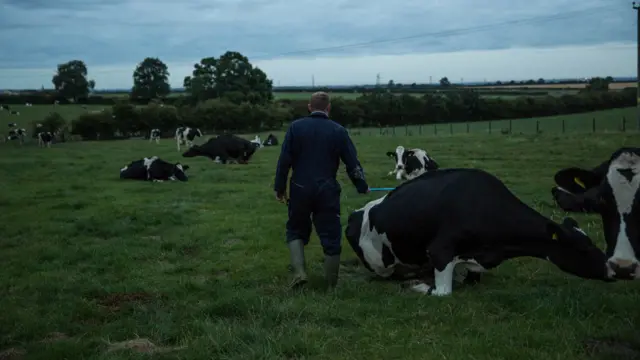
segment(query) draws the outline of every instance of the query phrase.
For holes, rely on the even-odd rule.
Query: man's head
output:
[[[308,105],[309,112],[320,111],[324,112],[328,114],[331,108],[330,100],[330,96],[325,92],[316,92],[311,95],[310,101]]]

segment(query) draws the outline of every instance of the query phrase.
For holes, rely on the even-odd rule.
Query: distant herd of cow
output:
[[[351,247],[366,268],[380,277],[401,281],[415,291],[438,296],[451,294],[454,282],[479,282],[480,274],[512,258],[527,256],[550,261],[563,271],[582,278],[609,282],[617,280],[640,280],[640,148],[620,148],[598,166],[590,170],[573,167],[558,171],[554,178],[556,185],[550,191],[558,207],[567,212],[600,214],[607,246],[604,252],[597,247],[575,219],[567,217],[559,224],[523,203],[495,176],[481,169],[458,168],[442,168],[424,149],[398,147],[387,155],[395,160],[394,169],[388,174],[405,181],[386,195],[369,202],[349,215],[345,235]],[[201,145],[193,145],[193,139],[204,136],[199,129],[187,127],[176,128],[175,136],[178,152],[182,144],[188,146],[182,157],[206,156],[215,162],[225,164],[231,161],[246,165],[258,148],[279,145],[276,135],[270,134],[263,143],[258,135],[250,141],[229,133],[213,137]],[[154,156],[134,161],[120,170],[120,178],[160,182],[169,180],[188,181],[186,171],[190,166],[178,163],[173,164]],[[52,134],[40,131],[38,138],[41,146],[50,146]],[[150,130],[149,141],[160,142],[160,129]],[[23,136],[27,133],[10,123],[14,136]],[[457,265],[465,273],[456,275],[454,271]]]

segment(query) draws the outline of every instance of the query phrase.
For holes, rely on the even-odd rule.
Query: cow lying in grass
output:
[[[617,279],[640,280],[640,267],[639,263],[640,249],[640,148],[621,148],[611,154],[610,158],[591,170],[573,167],[558,171],[555,176],[556,187],[552,188],[552,194],[559,207],[568,212],[582,212],[600,214],[603,225],[606,244],[607,266]]]
[[[583,278],[608,281],[612,277],[605,264],[605,255],[578,226],[575,220],[566,217],[560,225],[545,217],[521,201],[496,177],[484,171],[476,169],[446,169],[427,173],[404,183],[388,194],[379,199],[370,202],[350,215],[345,233],[349,243],[364,265],[371,271],[384,278],[393,276],[396,266],[407,268],[433,267],[435,287],[421,282],[413,286],[414,290],[438,296],[451,294],[456,264],[462,265],[474,275],[496,267],[508,259],[526,256],[548,260],[564,271]]]
[[[395,174],[397,180],[410,180],[426,172],[436,170],[440,167],[438,164],[433,158],[429,157],[426,151],[418,148],[412,149],[406,149],[402,146],[398,146],[393,153],[390,151],[386,153],[387,156],[394,159],[396,164],[393,170],[387,174],[391,175]]]
[[[205,144],[199,145],[193,145],[187,151],[183,153],[182,157],[189,157],[204,156],[209,158],[215,162],[225,164],[231,160],[240,164],[247,164],[257,149],[256,144],[232,134],[224,134],[208,140]]]
[[[156,182],[160,182],[169,180],[173,181],[177,180],[185,182],[189,180],[185,172],[190,167],[187,165],[183,165],[179,163],[173,164],[167,162],[155,156],[134,161],[120,169],[120,178],[125,179],[144,180]]]

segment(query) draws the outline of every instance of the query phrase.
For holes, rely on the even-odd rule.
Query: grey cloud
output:
[[[261,59],[292,52],[291,56],[308,56],[383,54],[491,49],[502,49],[512,47],[596,44],[606,42],[635,40],[634,22],[635,14],[628,3],[617,0],[583,0],[578,8],[569,0],[538,0],[522,3],[509,0],[435,0],[427,2],[420,0],[406,0],[402,3],[383,0],[372,0],[360,3],[346,0],[326,0],[322,9],[313,10],[317,2],[313,0],[286,1],[282,0],[185,0],[181,2],[130,0],[64,0],[51,2],[42,0],[0,0],[4,10],[0,15],[0,68],[19,67],[54,67],[57,63],[76,58],[84,59],[89,66],[135,63],[147,56],[157,56],[166,61],[196,61],[205,56],[218,56],[227,50],[236,50],[252,58]],[[489,27],[481,31],[472,29],[477,26],[536,16],[552,16],[559,13],[607,5],[609,10],[576,15],[557,20]],[[346,45],[422,34],[426,35],[411,39],[383,42],[362,46],[304,52],[295,51],[336,47]],[[463,29],[449,34],[450,29]]]

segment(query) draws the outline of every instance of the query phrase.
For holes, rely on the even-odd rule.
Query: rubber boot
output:
[[[308,280],[306,272],[306,268],[304,252],[304,242],[301,240],[294,240],[287,243],[290,253],[290,260],[293,273],[293,278],[289,286],[291,288],[297,288],[305,284]]]
[[[326,282],[329,289],[335,288],[337,284],[339,275],[340,263],[340,255],[336,255],[332,256],[325,255],[324,264],[324,269]]]

